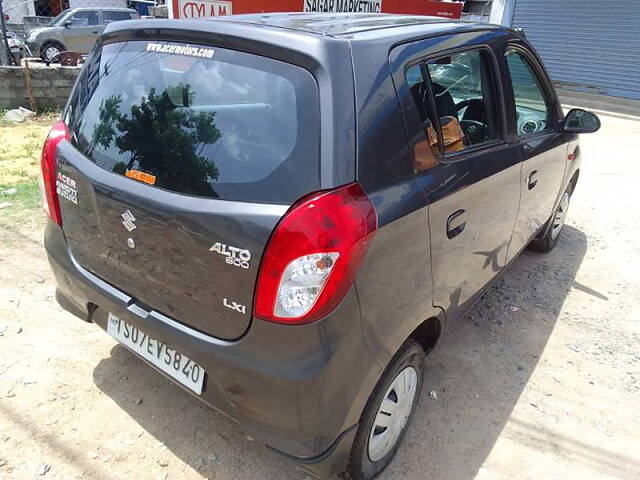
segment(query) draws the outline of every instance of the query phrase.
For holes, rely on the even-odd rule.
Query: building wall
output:
[[[126,8],[127,4],[126,0],[69,0],[69,4],[70,8],[93,7],[105,7]]]
[[[517,0],[511,16],[511,26],[522,29],[542,59],[553,81],[564,88],[579,91],[627,98],[640,99],[640,0],[617,0],[610,2],[599,0]]]
[[[35,15],[34,2],[31,0],[26,1],[24,0],[3,0],[3,9],[5,13],[9,15],[9,23],[22,23],[23,16],[31,16]]]
[[[515,0],[493,0],[491,7],[491,11],[489,21],[490,23],[499,24],[506,26],[511,26],[512,19],[513,15],[513,11],[515,4]]]

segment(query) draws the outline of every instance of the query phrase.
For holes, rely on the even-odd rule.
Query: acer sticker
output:
[[[347,12],[370,13],[393,13],[427,15],[456,19],[460,18],[463,2],[419,0],[168,0],[169,7],[169,17],[174,18],[199,18],[251,13],[292,12],[327,12],[334,13]]]

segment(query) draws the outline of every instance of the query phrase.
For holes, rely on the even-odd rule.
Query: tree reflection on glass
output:
[[[131,105],[130,114],[121,113],[122,95],[114,95],[102,101],[99,110],[99,120],[94,127],[93,138],[90,151],[99,146],[107,150],[114,145],[120,152],[130,154],[129,162],[118,162],[113,168],[114,172],[123,174],[132,169],[136,169],[156,176],[156,185],[172,190],[199,195],[217,196],[210,183],[218,178],[219,172],[215,164],[201,154],[204,148],[219,141],[221,134],[215,123],[215,112],[197,112],[188,107],[193,104],[194,93],[189,84],[180,84],[168,87],[158,95],[153,87],[146,97],[142,98],[139,104]]]

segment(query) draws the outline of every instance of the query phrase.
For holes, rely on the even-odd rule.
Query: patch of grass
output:
[[[46,221],[46,215],[42,208],[42,203],[40,190],[38,184],[38,180],[33,179],[24,182],[12,185],[0,185],[0,246],[4,246],[10,243],[16,232],[42,228]]]
[[[35,181],[39,174],[40,156],[43,142],[49,130],[59,113],[44,113],[36,116],[32,119],[21,123],[12,123],[0,121],[0,185],[5,188]]]
[[[12,205],[0,209],[1,212],[10,214],[16,211],[25,209],[30,210],[38,209],[41,205],[41,195],[38,182],[36,179],[12,185],[0,185],[0,205],[5,205],[10,203]]]
[[[57,113],[40,114],[28,121],[17,124],[0,121],[0,246],[19,244],[22,240],[21,232],[42,228],[46,221],[46,214],[42,211],[41,196],[38,184],[40,172],[40,157],[42,145],[51,126],[57,117]]]
[[[31,180],[11,186],[0,185],[0,249],[18,247],[23,244],[26,232],[41,232],[46,222],[46,214],[43,210],[41,196],[37,180]],[[42,234],[38,233],[36,237]]]

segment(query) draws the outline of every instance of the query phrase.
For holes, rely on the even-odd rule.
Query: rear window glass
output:
[[[74,92],[66,118],[76,148],[102,168],[173,192],[231,200],[286,204],[319,187],[318,148],[318,98],[316,82],[307,70],[287,63],[243,52],[180,43],[131,41],[106,45],[90,57]]]

